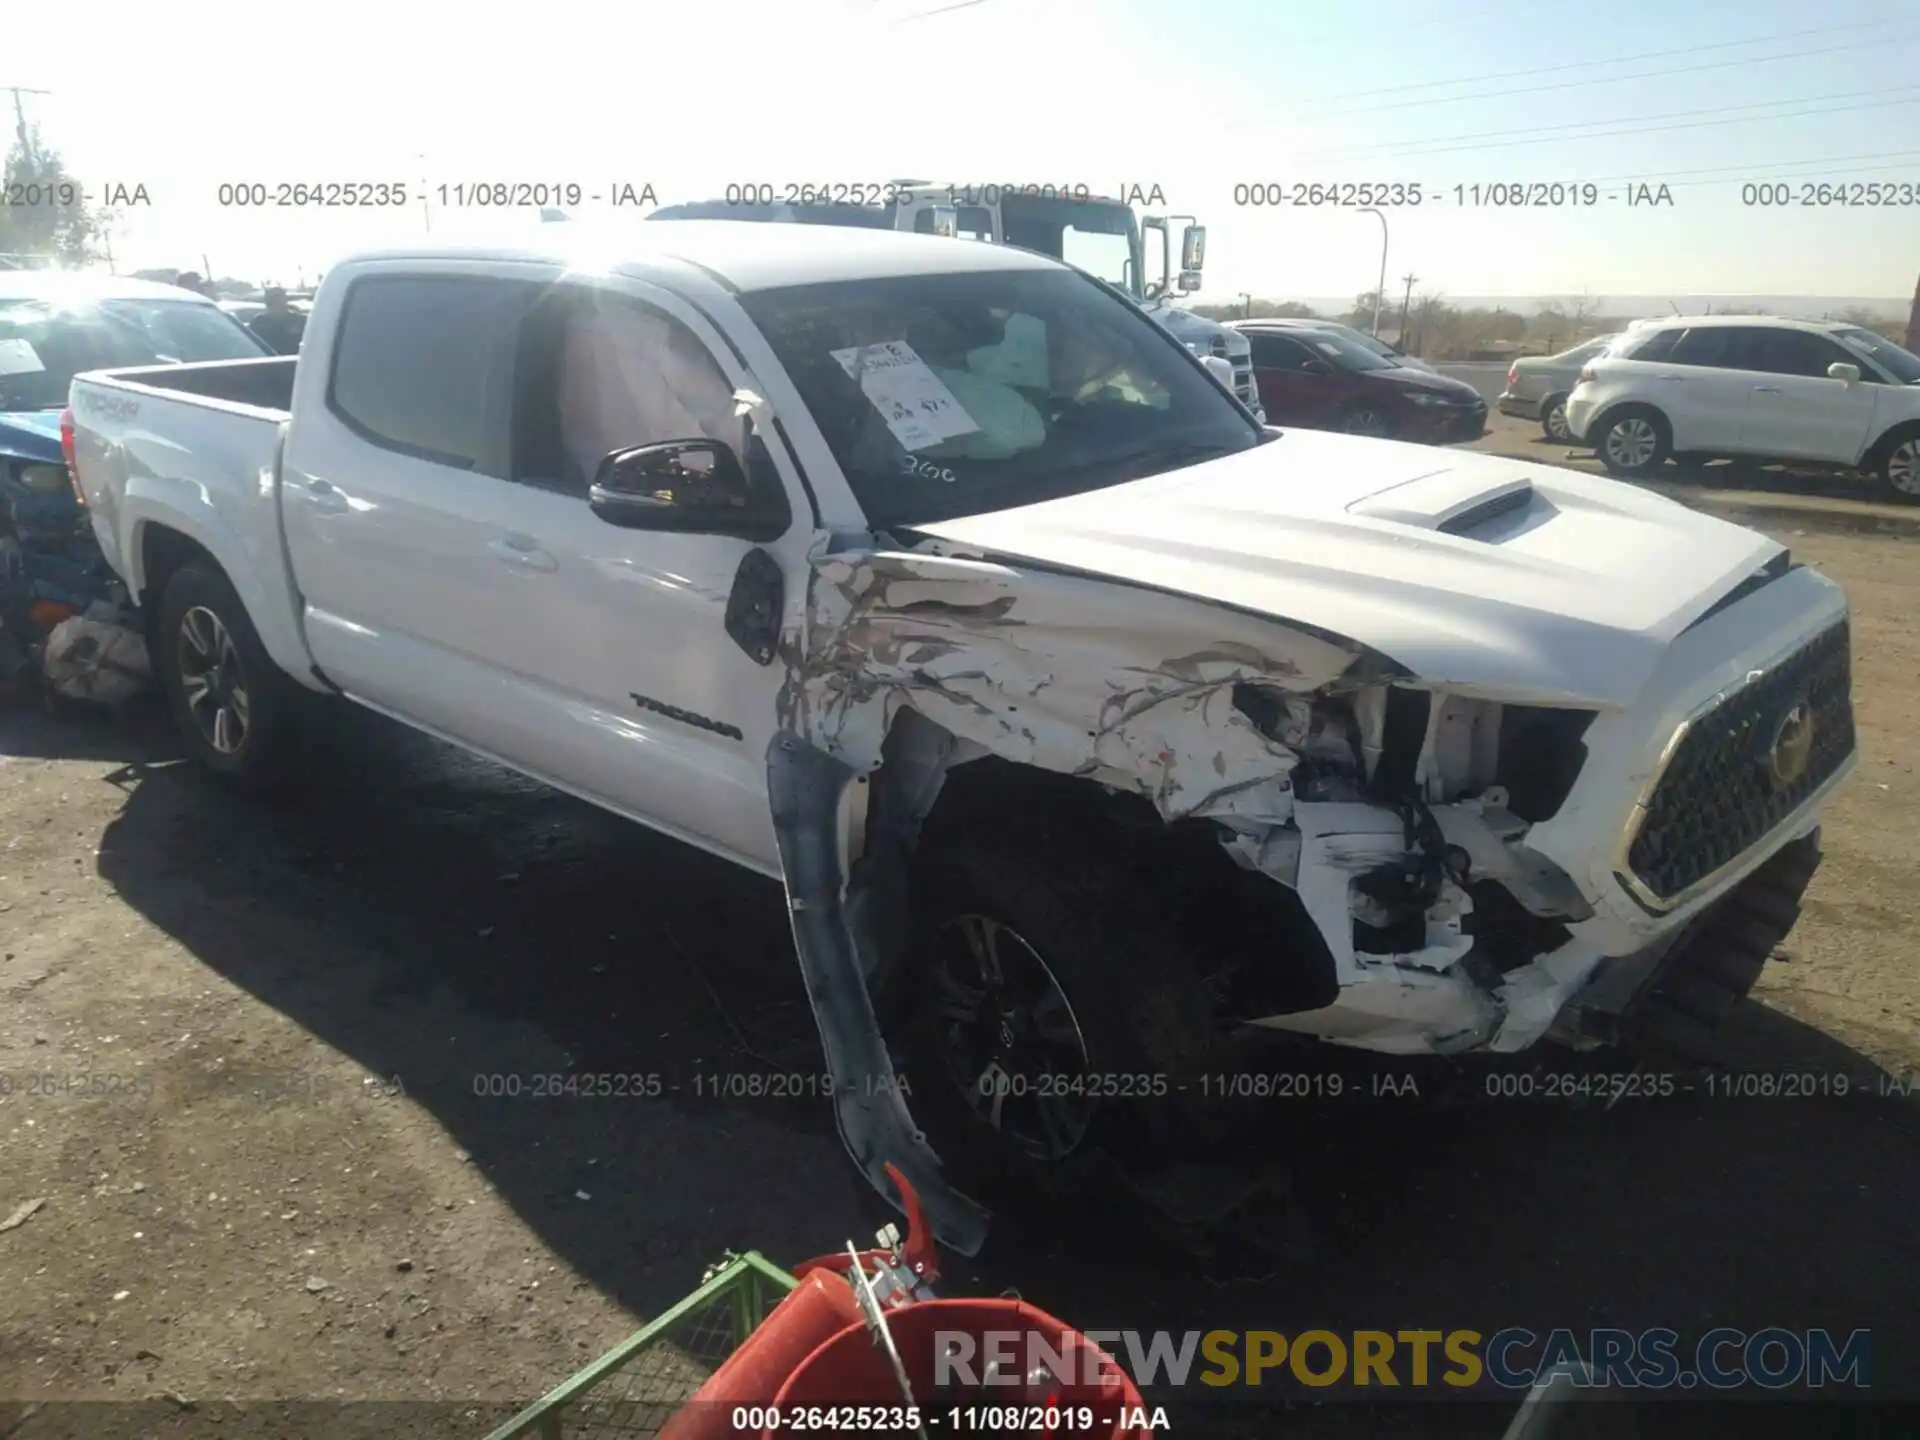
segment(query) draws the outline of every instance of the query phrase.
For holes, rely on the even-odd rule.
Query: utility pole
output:
[[[1404,277],[1405,291],[1400,319],[1400,327],[1397,345],[1404,351],[1407,340],[1407,328],[1409,315],[1411,290],[1418,277],[1411,273]]]
[[[1241,292],[1239,297],[1243,302],[1243,319],[1247,319],[1251,317],[1251,294],[1246,292]]]
[[[37,170],[39,162],[38,156],[31,142],[29,126],[26,118],[22,96],[28,94],[40,96],[50,95],[51,91],[12,86],[6,88],[12,93],[16,115],[17,136],[23,154],[29,163]]]
[[[1386,217],[1382,211],[1375,207],[1366,207],[1359,213],[1374,213],[1379,220],[1382,228],[1382,250],[1378,282],[1376,287],[1372,329],[1373,336],[1378,336],[1387,267],[1388,243],[1388,230]]]

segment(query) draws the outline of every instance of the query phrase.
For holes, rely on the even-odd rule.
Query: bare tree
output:
[[[1571,342],[1576,343],[1585,338],[1605,301],[1604,297],[1594,295],[1584,288],[1580,295],[1567,297],[1566,311],[1571,327]]]

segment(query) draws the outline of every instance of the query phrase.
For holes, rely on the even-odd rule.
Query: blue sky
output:
[[[154,11],[117,13],[84,65],[18,74],[20,51],[0,58],[0,82],[53,89],[28,103],[83,178],[147,184],[152,207],[130,212],[115,245],[122,266],[213,263],[220,273],[291,280],[354,248],[423,237],[421,206],[386,212],[241,211],[216,203],[222,181],[397,180],[411,185],[494,179],[651,183],[664,201],[719,193],[730,181],[869,181],[901,176],[1159,187],[1171,210],[1198,215],[1210,228],[1207,297],[1350,295],[1372,285],[1380,264],[1380,221],[1348,208],[1235,206],[1236,186],[1320,181],[1419,184],[1424,202],[1388,209],[1389,292],[1410,269],[1420,290],[1456,295],[1726,293],[1911,295],[1920,257],[1920,5],[1859,0],[1808,8],[1775,0],[1587,5],[1386,0],[1308,7],[1255,0],[983,0],[935,14],[955,0],[629,0],[553,0],[482,23],[438,6],[346,0],[324,11],[219,0],[182,0]],[[1605,196],[1667,183],[1671,206],[1629,208],[1623,199],[1555,209],[1460,205],[1453,186],[1591,180]],[[1742,182],[1907,184],[1914,203],[1878,209],[1744,206]],[[437,209],[435,238],[497,237],[527,226],[526,216]]]

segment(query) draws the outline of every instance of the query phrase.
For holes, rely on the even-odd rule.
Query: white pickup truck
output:
[[[1258,424],[1184,347],[1116,295],[1042,255],[942,238],[824,227],[691,222],[657,226],[616,254],[556,226],[537,250],[409,249],[336,264],[317,297],[301,357],[89,373],[73,383],[66,449],[102,545],[150,618],[152,654],[191,752],[220,776],[262,784],[298,761],[299,691],[332,691],[783,882],[848,1149],[883,1193],[888,1160],[915,1182],[943,1239],[971,1254],[1002,1185],[1070,1184],[1089,1155],[1116,1157],[1207,1085],[1225,1041],[1264,1027],[1398,1055],[1520,1050],[1545,1037],[1582,1047],[1721,1017],[1749,990],[1817,866],[1819,812],[1855,760],[1846,598],[1763,536],[1632,488],[1539,464]]]

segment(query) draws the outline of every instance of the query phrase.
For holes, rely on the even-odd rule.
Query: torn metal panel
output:
[[[1498,1031],[1488,1044],[1490,1049],[1501,1052],[1525,1050],[1546,1034],[1566,1003],[1587,984],[1605,956],[1586,942],[1571,938],[1565,945],[1508,974],[1497,993],[1507,1013]]]
[[[853,777],[853,770],[791,733],[776,734],[768,750],[770,797],[797,954],[832,1079],[836,1122],[845,1146],[879,1193],[896,1201],[884,1167],[892,1162],[918,1192],[941,1243],[963,1255],[977,1255],[984,1244],[990,1216],[945,1180],[939,1160],[910,1116],[875,1015],[843,903],[844,880],[836,834],[843,790]]]
[[[811,578],[806,635],[796,648],[782,700],[783,722],[857,770],[871,770],[897,710],[906,705],[1008,760],[1134,789],[1150,798],[1165,818],[1255,816],[1270,824],[1285,821],[1292,803],[1287,780],[1298,758],[1294,750],[1262,733],[1234,704],[1234,685],[1254,682],[1305,695],[1337,683],[1363,653],[1350,646],[1185,598],[1122,588],[974,560],[905,551],[820,557]]]

